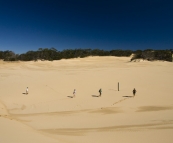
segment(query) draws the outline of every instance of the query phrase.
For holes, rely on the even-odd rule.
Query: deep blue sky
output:
[[[151,48],[156,49],[168,49],[173,48],[173,0],[0,0],[0,50],[11,50],[17,53],[23,53],[30,50],[36,50],[39,48],[49,48],[54,47],[59,50],[70,48],[72,49],[77,48],[96,48],[108,50],[113,49],[130,49],[134,50]]]

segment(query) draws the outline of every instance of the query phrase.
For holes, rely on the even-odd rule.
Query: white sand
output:
[[[173,143],[173,63],[160,61],[150,62],[146,61],[134,62],[129,62],[131,58],[107,57],[89,57],[83,58],[56,61],[20,62],[6,62],[0,61],[0,143],[113,143],[117,142],[122,143],[164,143]],[[135,87],[137,91],[136,97],[132,97],[132,91]],[[29,87],[29,94],[25,95],[26,87]],[[100,88],[102,88],[102,96],[98,98]],[[72,98],[74,89],[76,89],[76,97]],[[117,83],[120,82],[120,91],[117,90]]]

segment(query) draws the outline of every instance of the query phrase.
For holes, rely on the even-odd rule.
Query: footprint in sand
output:
[[[21,110],[24,110],[26,107],[24,104],[21,108]]]

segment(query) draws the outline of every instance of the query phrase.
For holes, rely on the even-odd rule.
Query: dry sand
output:
[[[19,62],[6,62],[0,61],[0,143],[116,143],[164,143],[173,143],[173,63],[160,61],[150,62],[146,61],[134,62],[129,62],[131,58],[107,57],[89,57],[87,58],[81,58],[57,61]],[[132,91],[135,86],[137,93],[135,97],[132,96]],[[102,87],[102,96],[98,97],[99,94],[98,89]],[[26,87],[29,87],[29,94],[25,95]],[[76,97],[72,98],[74,89],[76,89]],[[120,91],[117,90],[117,83],[120,82]]]

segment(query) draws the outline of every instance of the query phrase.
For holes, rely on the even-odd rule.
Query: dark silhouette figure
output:
[[[102,93],[102,89],[100,87],[99,92],[100,96],[99,94],[100,97]]]
[[[74,89],[73,93],[73,97],[75,97],[76,93],[76,89]]]
[[[136,92],[137,92],[135,88],[133,90],[133,96],[135,96]]]

